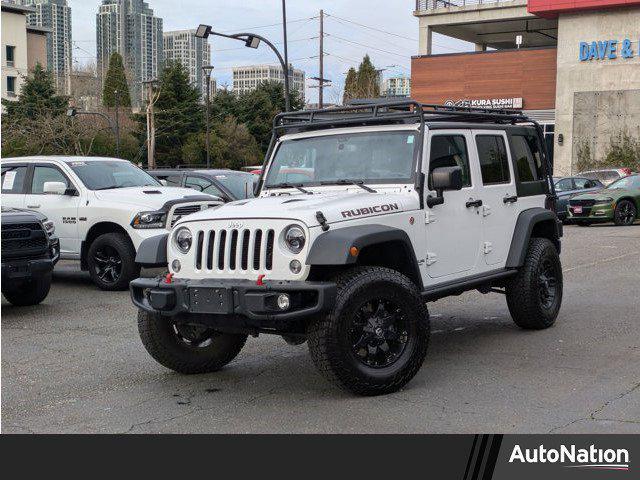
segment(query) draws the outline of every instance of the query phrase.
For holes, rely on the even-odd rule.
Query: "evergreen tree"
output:
[[[200,93],[189,81],[189,73],[179,62],[168,62],[160,75],[158,87],[160,91],[158,99],[154,107],[156,126],[156,165],[175,165],[180,162],[182,148],[189,136],[204,129],[203,115],[203,109],[200,103]],[[146,118],[142,115],[140,120],[146,129]]]
[[[351,67],[348,71],[345,81],[343,100],[343,104],[346,105],[351,100],[357,97],[357,73],[355,68]]]
[[[46,70],[38,63],[30,74],[25,80],[19,93],[17,101],[2,100],[2,103],[5,107],[7,118],[11,120],[34,119],[40,116],[55,116],[65,114],[68,103],[68,97],[64,96],[56,95],[55,83],[52,74]]]
[[[108,69],[104,80],[103,97],[103,105],[106,107],[116,107],[116,97],[120,106],[127,107],[131,107],[131,101],[122,56],[115,52],[110,56]]]
[[[376,98],[380,96],[379,73],[371,61],[369,56],[366,54],[358,68],[357,77],[357,94],[358,98]]]

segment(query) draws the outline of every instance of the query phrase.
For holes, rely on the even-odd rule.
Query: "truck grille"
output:
[[[273,251],[276,232],[272,229],[221,229],[213,230],[197,231],[196,236],[195,270],[222,271],[270,271],[273,267]]]
[[[46,234],[39,223],[26,223],[2,224],[1,233],[1,246],[3,255],[8,254],[21,254],[32,255],[46,249],[48,242]]]
[[[596,201],[592,199],[586,199],[584,200],[570,200],[569,202],[570,206],[577,206],[590,207],[594,206]]]
[[[189,204],[175,207],[170,211],[169,227],[173,227],[177,221],[184,216],[192,214],[200,211],[204,209],[215,207],[220,205],[220,202],[209,204],[205,203]]]

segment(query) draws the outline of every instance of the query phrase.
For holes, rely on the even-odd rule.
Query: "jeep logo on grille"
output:
[[[238,229],[244,226],[242,222],[230,222],[228,226],[229,229]]]

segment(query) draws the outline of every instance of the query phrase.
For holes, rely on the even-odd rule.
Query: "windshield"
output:
[[[611,184],[606,188],[610,189],[640,189],[640,176],[629,176],[616,181]]]
[[[161,186],[160,183],[144,171],[127,161],[73,161],[68,164],[87,188],[91,190],[101,190],[130,187],[157,186]]]
[[[244,199],[249,197],[253,197],[253,192],[254,184],[257,180],[258,176],[253,174],[243,174],[233,173],[229,174],[226,173],[214,175],[216,179],[233,194],[236,199]]]
[[[363,181],[367,183],[408,183],[412,181],[414,170],[414,149],[417,132],[413,131],[380,131],[312,137],[285,141],[281,143],[273,159],[266,178],[265,184],[266,188],[285,183],[300,185],[317,185],[342,181]]]

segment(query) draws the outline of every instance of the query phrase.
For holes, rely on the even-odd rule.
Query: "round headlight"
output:
[[[301,252],[305,245],[306,241],[306,237],[304,231],[301,226],[293,225],[289,226],[285,232],[284,238],[284,242],[286,246],[292,253],[296,254]]]
[[[179,251],[184,254],[188,253],[192,245],[192,241],[193,239],[192,234],[187,227],[180,227],[174,234],[174,244]]]

